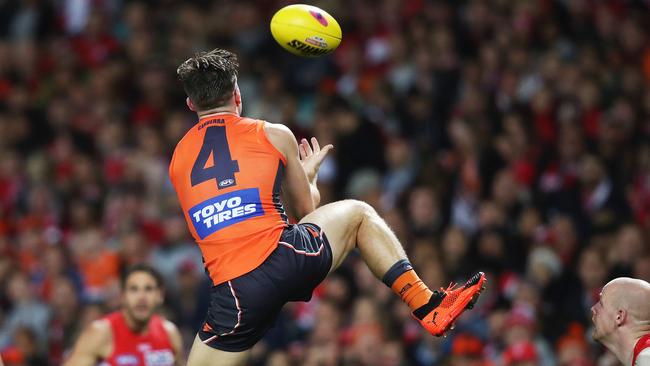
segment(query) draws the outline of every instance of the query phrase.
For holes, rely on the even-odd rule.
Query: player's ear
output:
[[[186,100],[186,104],[191,111],[196,112],[196,109],[193,103],[189,97],[187,97]]]
[[[628,315],[626,310],[624,309],[620,309],[617,311],[616,322],[617,326],[621,326],[625,323],[627,316]]]
[[[239,107],[241,104],[241,93],[237,83],[235,83],[235,87],[233,93],[235,104],[235,105]]]

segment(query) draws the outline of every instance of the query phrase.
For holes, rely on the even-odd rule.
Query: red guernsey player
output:
[[[389,227],[370,205],[357,200],[344,200],[319,207],[320,195],[317,186],[317,174],[322,161],[333,146],[320,147],[316,138],[298,144],[293,134],[286,126],[242,117],[242,97],[237,83],[238,63],[235,55],[225,50],[218,49],[189,58],[176,70],[188,96],[186,105],[198,114],[198,121],[177,144],[170,165],[169,171],[190,231],[201,249],[207,272],[212,280],[211,301],[204,326],[200,329],[190,352],[188,363],[193,366],[212,365],[241,365],[245,363],[251,348],[272,326],[282,306],[289,301],[309,301],[314,288],[343,262],[348,253],[357,248],[373,274],[396,292],[410,308],[414,317],[432,334],[442,336],[462,312],[473,306],[485,282],[485,276],[479,272],[461,287],[432,292],[420,279],[409,262],[401,245]],[[281,186],[291,198],[301,221],[294,225],[288,223],[280,198]]]
[[[650,283],[642,280],[622,277],[614,279],[603,287],[599,301],[592,308],[592,319],[594,326],[593,339],[601,343],[613,353],[624,366],[650,366]]]
[[[122,278],[122,309],[90,324],[79,337],[66,366],[87,366],[96,365],[127,366],[163,366],[182,365],[182,341],[180,333],[174,324],[154,314],[156,310],[162,303],[163,297],[161,276],[153,268],[142,264],[131,267]]]

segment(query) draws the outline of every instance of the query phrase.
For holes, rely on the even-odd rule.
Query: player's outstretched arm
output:
[[[184,366],[185,364],[183,352],[183,348],[182,337],[178,329],[175,324],[167,320],[164,320],[163,325],[167,333],[173,349],[175,361],[175,366]]]
[[[318,148],[316,143],[317,152],[313,149],[304,141],[299,148],[294,135],[285,125],[266,123],[265,130],[267,136],[269,140],[284,156],[286,160],[285,185],[299,217],[303,217],[313,211],[318,205],[320,201],[320,194],[316,185],[317,178],[317,174],[320,164],[332,146],[328,145],[322,149]]]
[[[98,360],[105,358],[109,354],[112,335],[110,324],[105,320],[98,320],[93,322],[81,333],[76,342],[70,358],[64,364],[64,366],[92,366],[96,365]]]

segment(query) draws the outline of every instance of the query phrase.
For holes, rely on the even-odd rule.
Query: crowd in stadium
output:
[[[120,306],[118,275],[126,266],[144,261],[153,264],[165,277],[166,302],[161,312],[180,327],[188,349],[206,311],[209,282],[167,174],[172,149],[197,118],[185,105],[185,94],[176,79],[176,67],[195,52],[220,47],[237,52],[241,65],[239,79],[246,116],[284,123],[300,138],[312,136],[335,147],[318,174],[323,203],[348,197],[369,202],[391,225],[423,280],[433,288],[459,281],[478,269],[487,273],[489,287],[473,311],[462,317],[447,338],[433,338],[411,318],[407,307],[354,256],[324,282],[309,303],[291,303],[284,308],[275,328],[255,347],[250,365],[541,365],[615,365],[611,355],[591,340],[591,308],[607,280],[622,275],[650,280],[650,50],[649,2],[640,0],[464,0],[311,1],[333,15],[343,27],[343,42],[333,55],[302,59],[281,49],[270,37],[269,18],[286,1],[78,0],[44,1],[0,1],[0,354],[7,365],[60,365],[83,326]]]

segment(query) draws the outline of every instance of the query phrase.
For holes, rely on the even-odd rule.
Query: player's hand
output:
[[[329,144],[321,148],[316,138],[312,136],[311,141],[311,145],[307,140],[303,138],[300,143],[299,146],[300,161],[306,173],[310,183],[315,183],[317,178],[317,173],[322,162],[328,153],[333,148],[333,144]]]

